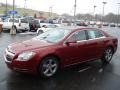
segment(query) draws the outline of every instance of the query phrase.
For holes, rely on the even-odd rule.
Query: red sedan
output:
[[[10,69],[17,71],[31,73],[39,73],[42,77],[47,78],[52,76],[57,72],[59,68],[62,68],[71,65],[88,61],[99,59],[107,63],[111,61],[113,54],[116,52],[117,48],[118,42],[117,38],[113,37],[101,30],[94,28],[86,28],[88,27],[82,28],[78,27],[74,27],[72,28],[58,28],[50,30],[32,39],[22,42],[15,43],[10,45],[6,48],[4,57],[7,65]]]

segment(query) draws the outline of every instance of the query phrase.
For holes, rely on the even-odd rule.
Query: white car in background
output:
[[[2,30],[10,30],[13,24],[13,20],[14,20],[14,24],[16,28],[17,31],[19,32],[28,31],[29,29],[29,24],[26,19],[22,18],[13,18],[15,19],[11,18],[7,18],[9,19],[4,20],[2,28],[4,29]]]
[[[59,25],[55,24],[46,23],[42,23],[40,24],[41,28],[38,28],[37,32],[37,36],[38,35],[47,31],[51,29],[59,27]]]

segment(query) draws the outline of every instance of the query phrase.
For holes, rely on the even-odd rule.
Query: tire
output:
[[[58,59],[56,57],[50,56],[45,58],[44,58],[40,64],[38,68],[38,71],[41,77],[44,78],[49,78],[53,76],[55,73],[56,75],[56,73],[58,70],[59,66]]]
[[[112,60],[113,54],[114,53],[112,48],[110,47],[108,47],[104,52],[104,54],[102,60],[103,61],[106,63],[108,63]]]
[[[38,31],[38,35],[42,34],[43,32],[44,31],[40,30]]]

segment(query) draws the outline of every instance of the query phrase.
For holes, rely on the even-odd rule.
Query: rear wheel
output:
[[[58,62],[57,58],[52,56],[51,56],[44,58],[40,65],[39,66],[38,70],[39,68],[39,74],[44,78],[48,78],[53,76],[58,70],[59,65]]]
[[[108,47],[105,51],[102,59],[104,62],[109,63],[111,60],[113,56],[113,52],[114,53],[112,48],[110,47]]]

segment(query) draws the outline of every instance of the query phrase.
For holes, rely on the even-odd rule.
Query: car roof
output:
[[[98,29],[96,28],[87,27],[81,26],[62,26],[64,27],[59,27],[60,29],[64,29],[72,31],[78,30],[91,29]]]

